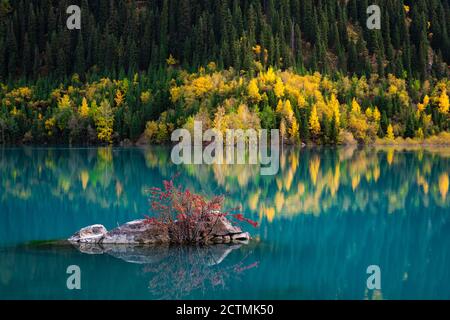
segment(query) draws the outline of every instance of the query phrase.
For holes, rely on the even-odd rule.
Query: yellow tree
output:
[[[258,82],[257,79],[252,79],[249,84],[248,87],[248,93],[250,97],[254,100],[258,102],[261,100],[261,96],[259,92]]]
[[[225,109],[223,106],[219,106],[215,115],[215,117],[213,123],[213,127],[220,132],[224,134],[227,128],[226,113]]]
[[[423,100],[423,103],[418,103],[417,107],[418,111],[419,114],[424,111],[427,106],[428,106],[430,99],[428,95],[426,95]]]
[[[115,100],[117,107],[120,107],[123,103],[124,100],[124,96],[122,92],[120,91],[122,90],[117,90],[116,95],[114,100]]]
[[[71,105],[71,101],[69,95],[65,95],[60,99],[59,99],[58,103],[58,107],[62,109],[65,108],[69,108]]]
[[[331,96],[330,102],[329,103],[329,107],[332,111],[335,118],[336,124],[339,128],[340,124],[340,104],[334,93]]]
[[[296,118],[294,117],[292,120],[291,126],[288,131],[289,133],[290,138],[292,143],[294,143],[298,141],[299,139],[299,126]]]
[[[294,114],[290,100],[287,100],[284,105],[284,107],[283,111],[284,115],[287,119],[288,121],[292,121],[293,117],[294,119]]]
[[[356,99],[357,98],[353,98],[352,105],[352,112],[355,114],[359,114],[361,112],[361,108],[359,104]]]
[[[373,117],[374,121],[378,123],[379,121],[380,123],[381,118],[381,114],[378,108],[379,107],[375,107],[373,113]]]
[[[112,138],[114,121],[114,115],[110,104],[106,99],[101,102],[99,109],[98,107],[96,118],[95,122],[97,130],[98,139],[103,142],[110,143],[112,142]]]
[[[315,104],[313,107],[309,121],[309,128],[312,134],[317,137],[320,134],[321,128],[318,115],[317,112],[317,108]]]
[[[386,139],[390,141],[393,141],[395,138],[394,132],[392,124],[389,124],[388,129],[387,127],[387,132]]]
[[[281,114],[283,111],[284,106],[282,101],[281,98],[278,102],[276,110],[276,112]]]
[[[83,97],[82,103],[80,109],[79,108],[79,113],[81,117],[86,118],[89,116],[89,107],[87,101],[85,97]]]
[[[172,66],[178,64],[178,61],[174,58],[172,54],[171,53],[168,59],[166,59],[167,65]]]
[[[288,129],[287,129],[291,142],[295,143],[294,142],[298,141],[299,135],[299,126],[294,114],[290,100],[286,100],[282,109],[282,116],[288,126]]]
[[[282,118],[280,125],[280,134],[283,142],[285,139],[287,131],[286,126],[286,122],[284,118]]]
[[[441,95],[438,100],[439,102],[439,112],[443,114],[447,114],[449,111],[449,98],[447,94],[446,89],[443,89]]]
[[[150,100],[151,99],[151,95],[150,91],[146,90],[148,91],[145,91],[141,93],[141,98],[140,96],[141,101],[143,104],[147,104]]]
[[[369,108],[371,107],[367,108],[365,112],[366,116],[368,119],[372,119],[373,115],[373,112],[371,108]]]
[[[284,97],[285,92],[285,88],[282,80],[280,79],[282,78],[277,77],[276,84],[275,82],[274,88],[274,92],[275,96],[279,99],[283,97]]]

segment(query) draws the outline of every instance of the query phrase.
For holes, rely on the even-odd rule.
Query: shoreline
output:
[[[366,144],[354,142],[356,143],[326,144],[305,143],[293,144],[282,144],[282,147],[318,148],[326,147],[327,148],[335,148],[355,146],[356,147],[421,147],[425,148],[436,147],[450,147],[450,132],[441,132],[441,133],[419,140],[415,138],[406,138],[398,137],[393,140],[377,138],[374,142]],[[145,144],[137,142],[132,142],[128,140],[113,144],[61,144],[41,143],[43,144],[0,144],[0,149],[11,148],[24,148],[28,147],[33,148],[66,148],[70,149],[83,148],[100,148],[104,147],[121,148],[133,148],[158,147],[172,147],[176,145],[176,143],[171,144],[167,143],[163,144]]]

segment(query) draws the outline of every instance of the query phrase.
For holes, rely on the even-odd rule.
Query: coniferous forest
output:
[[[0,144],[87,144],[131,142],[168,143],[173,130],[182,127],[192,129],[195,120],[203,121],[203,129],[279,129],[286,143],[339,144],[353,142],[368,143],[423,142],[430,141],[449,142],[450,8],[448,0],[393,1],[389,0],[145,0],[95,0],[67,1],[0,0]],[[69,30],[66,25],[68,6],[78,4],[82,13],[81,30]],[[366,28],[367,7],[376,3],[381,9],[381,30]]]

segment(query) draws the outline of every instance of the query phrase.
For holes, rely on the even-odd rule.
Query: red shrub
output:
[[[157,224],[158,223],[168,225],[173,239],[180,243],[197,243],[206,241],[219,217],[233,218],[235,221],[248,223],[255,227],[258,227],[258,223],[246,218],[239,212],[239,207],[228,211],[223,211],[224,196],[216,196],[209,200],[199,194],[191,193],[189,189],[185,189],[180,186],[176,187],[173,180],[163,182],[164,189],[156,188],[149,189],[152,211],[156,214],[156,218],[147,217],[147,223]]]

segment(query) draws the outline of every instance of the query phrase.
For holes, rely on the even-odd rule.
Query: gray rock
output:
[[[68,240],[69,242],[90,243],[99,243],[104,237],[107,233],[107,232],[106,228],[102,225],[97,224],[99,225],[93,225],[82,229],[76,233],[70,238]]]
[[[240,232],[242,233],[233,234],[231,237],[233,243],[247,244],[251,238],[249,233],[247,232]]]
[[[107,233],[101,241],[101,243],[108,244],[155,244],[170,243],[169,233],[168,228],[162,225],[149,224],[144,220],[136,220],[127,223]]]
[[[216,216],[218,217],[213,216],[211,222],[212,226],[211,231],[212,229],[211,234],[217,237],[218,236],[226,236],[232,234],[242,233],[242,231],[239,227],[235,226],[233,226],[227,218],[222,216]]]
[[[176,243],[177,241],[169,235],[173,234],[166,225],[160,224],[149,223],[145,220],[136,220],[127,223],[119,227],[108,232],[103,225],[94,225],[82,229],[67,240],[72,243],[85,244],[100,244],[105,245],[112,244],[135,245],[148,245]],[[238,226],[233,226],[227,218],[218,214],[212,215],[206,223],[206,230],[212,230],[208,234],[200,235],[197,241],[198,243],[217,244],[227,243],[246,244],[251,238],[249,234],[242,231]],[[78,248],[86,253],[97,254],[97,248],[85,245]]]

